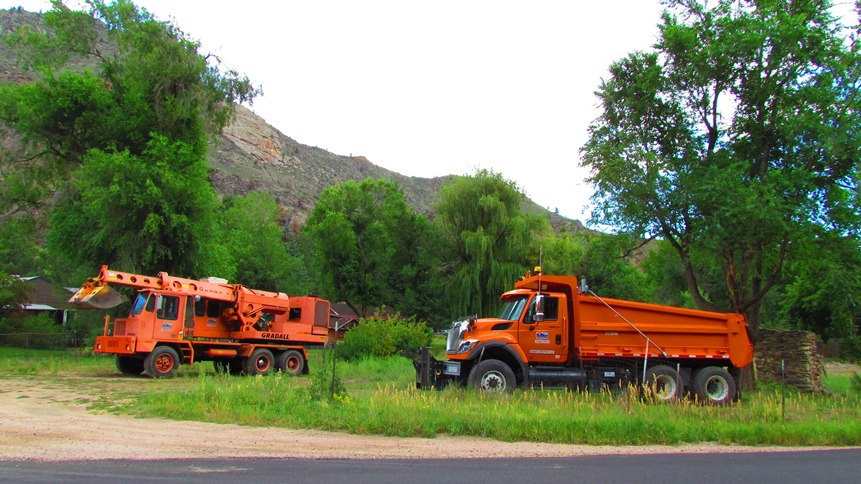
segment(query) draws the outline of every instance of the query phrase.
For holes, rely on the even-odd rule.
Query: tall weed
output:
[[[306,388],[308,396],[312,400],[344,400],[347,396],[347,391],[341,379],[336,372],[337,360],[327,352],[324,352],[321,362],[310,371],[310,380],[309,384]]]

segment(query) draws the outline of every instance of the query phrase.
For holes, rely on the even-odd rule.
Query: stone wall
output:
[[[755,349],[756,376],[758,381],[780,383],[782,379],[781,372],[781,361],[785,362],[785,381],[787,385],[795,387],[802,391],[809,392],[819,392],[823,390],[822,378],[824,374],[824,360],[817,350],[816,336],[813,332],[782,330],[760,329]]]

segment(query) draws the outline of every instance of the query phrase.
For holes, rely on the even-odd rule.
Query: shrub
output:
[[[861,336],[848,336],[838,340],[839,347],[838,354],[839,358],[845,361],[856,362],[861,360]]]
[[[1,336],[0,343],[4,346],[14,346],[32,348],[62,348],[68,346],[72,346],[74,342],[65,336],[63,327],[56,324],[48,314],[38,314],[36,315],[18,315],[0,319],[0,331]]]
[[[36,315],[26,315],[18,317],[12,317],[0,319],[0,333],[63,333],[62,326],[57,325],[49,315],[45,314],[38,314]]]
[[[385,358],[400,354],[404,350],[430,345],[432,335],[432,331],[425,323],[417,322],[414,318],[406,319],[399,317],[385,319],[377,318],[361,319],[358,325],[345,334],[343,343],[339,344],[338,355],[347,360],[356,358],[375,357]]]

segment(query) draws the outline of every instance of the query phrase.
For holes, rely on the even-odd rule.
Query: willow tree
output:
[[[44,29],[24,26],[7,39],[34,81],[18,85],[8,84],[0,87],[0,119],[18,133],[29,150],[17,159],[5,160],[0,168],[6,186],[15,188],[4,192],[7,211],[26,202],[49,212],[57,205],[51,224],[51,245],[73,263],[91,268],[106,262],[139,271],[165,270],[185,274],[218,272],[217,198],[208,179],[206,160],[209,136],[218,133],[232,117],[235,102],[250,101],[259,93],[246,77],[221,69],[217,58],[199,53],[199,44],[171,23],[159,20],[127,0],[106,3],[100,0],[85,0],[83,10],[73,10],[57,0],[44,16]]]
[[[745,312],[753,329],[759,328],[762,298],[778,283],[788,262],[817,255],[803,249],[824,233],[856,238],[859,225],[857,173],[861,156],[861,95],[861,60],[858,41],[831,14],[828,0],[776,0],[699,2],[694,0],[667,0],[657,43],[652,51],[633,53],[611,65],[610,74],[597,91],[603,113],[590,127],[590,139],[582,149],[583,165],[591,169],[597,221],[640,236],[658,236],[671,244],[681,259],[688,291],[700,308]],[[699,279],[713,267],[720,267],[726,284],[721,292],[705,294]]]
[[[511,287],[516,280],[525,273],[526,269],[538,263],[541,236],[551,229],[545,219],[521,212],[520,205],[523,195],[514,183],[491,171],[481,170],[473,176],[456,178],[441,188],[436,203],[434,224],[442,238],[442,249],[443,271],[447,277],[447,299],[452,315],[456,317],[471,314],[486,316],[497,309],[500,294]]]

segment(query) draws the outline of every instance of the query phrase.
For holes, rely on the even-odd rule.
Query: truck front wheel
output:
[[[485,393],[494,393],[499,394],[512,392],[516,385],[515,375],[509,366],[498,360],[489,359],[481,362],[470,372],[468,379],[469,386]]]
[[[168,346],[158,346],[144,359],[144,369],[146,374],[154,378],[170,378],[174,376],[175,372],[179,365],[179,357],[176,351],[172,348]]]
[[[701,369],[695,373],[693,381],[694,392],[698,400],[703,403],[714,405],[724,405],[734,400],[737,390],[734,378],[723,368],[711,366]]]
[[[124,356],[118,355],[116,358],[116,365],[118,369],[122,374],[133,375],[139,375],[144,372],[144,361],[142,358],[130,356]]]

